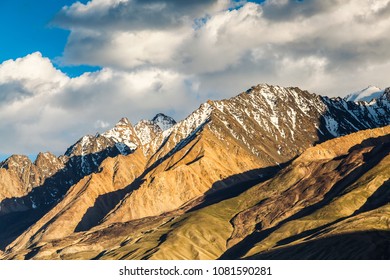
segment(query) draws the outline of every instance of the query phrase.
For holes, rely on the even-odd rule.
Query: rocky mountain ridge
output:
[[[83,137],[67,150],[63,157],[43,156],[33,164],[26,158],[9,159],[1,164],[0,191],[4,198],[0,200],[0,218],[8,223],[0,232],[4,241],[2,246],[10,251],[24,250],[27,246],[105,227],[163,215],[186,205],[196,206],[199,198],[205,195],[223,198],[230,192],[235,193],[234,185],[264,181],[290,161],[315,144],[361,130],[384,126],[390,124],[390,88],[386,89],[380,97],[369,102],[351,102],[344,99],[323,97],[295,88],[286,88],[264,84],[256,86],[237,96],[226,100],[206,102],[180,123],[160,113],[151,120],[142,120],[133,127],[127,119],[121,119],[115,127],[102,134]],[[28,212],[31,216],[26,228],[15,221],[9,222],[11,215]],[[14,192],[1,191],[13,185]]]
[[[126,118],[121,119],[114,128],[95,136],[88,135],[83,137],[68,149],[62,157],[56,159],[53,155],[47,154],[54,163],[48,165],[53,165],[52,174],[68,165],[73,169],[71,173],[77,174],[76,178],[69,177],[69,185],[87,175],[95,172],[102,161],[109,156],[128,155],[141,146],[147,156],[151,156],[151,163],[160,160],[189,142],[192,136],[199,132],[206,123],[210,121],[210,129],[215,136],[223,141],[226,134],[232,137],[257,157],[262,157],[270,166],[284,162],[297,155],[312,144],[360,130],[385,125],[389,122],[390,109],[389,96],[390,88],[386,89],[380,98],[367,102],[349,102],[339,98],[330,98],[314,95],[296,88],[284,88],[276,86],[259,85],[229,100],[210,101],[201,105],[199,109],[177,124],[173,119],[162,114],[158,114],[150,121],[142,120],[133,127]],[[51,174],[34,177],[36,173],[46,173],[40,170],[39,166],[34,166],[27,157],[19,157],[19,173],[6,181],[16,181],[19,186],[11,189],[25,189],[25,192],[15,192],[16,197],[24,195],[35,187],[40,185]],[[2,163],[2,171],[7,170],[10,162],[15,161],[15,156]],[[34,178],[27,180],[25,168],[32,168],[36,170],[31,172]],[[257,141],[257,134],[261,137],[263,141]]]

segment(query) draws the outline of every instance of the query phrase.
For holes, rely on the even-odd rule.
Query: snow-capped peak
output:
[[[115,127],[109,130],[102,134],[102,136],[112,140],[116,143],[122,143],[129,147],[131,150],[135,150],[137,148],[136,139],[137,138],[131,124],[127,118],[122,118],[115,126]]]
[[[160,127],[162,131],[164,131],[170,128],[177,123],[176,122],[173,118],[172,118],[162,113],[159,113],[151,120]]]
[[[161,133],[169,129],[176,124],[176,121],[172,118],[161,113],[159,113],[151,120],[141,120],[134,126],[134,130],[138,137],[142,145],[147,145]]]
[[[362,90],[352,93],[348,95],[344,98],[347,101],[355,101],[353,102],[360,101],[364,101],[369,102],[374,99],[380,98],[383,94],[384,92],[385,91],[375,86],[368,86],[368,87]]]

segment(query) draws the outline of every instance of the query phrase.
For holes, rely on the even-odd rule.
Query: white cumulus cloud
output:
[[[199,90],[206,94],[218,91],[217,96],[223,97],[237,93],[254,83],[269,82],[285,85],[294,85],[329,95],[337,95],[360,88],[375,82],[381,87],[386,86],[385,74],[363,71],[374,68],[385,68],[390,59],[390,38],[386,35],[390,30],[390,19],[387,15],[390,10],[389,0],[374,1],[370,0],[348,1],[335,0],[323,1],[268,0],[261,4],[241,0],[236,7],[238,1],[179,1],[157,0],[142,1],[132,0],[112,1],[94,0],[85,5],[78,3],[63,9],[56,18],[56,23],[72,31],[64,53],[63,62],[73,64],[78,62],[94,65],[99,65],[129,71],[142,67],[155,67],[195,76],[199,85]],[[237,84],[223,90],[221,80]],[[350,80],[342,77],[361,75],[357,79]]]
[[[20,153],[30,154],[48,150],[60,154],[69,146],[84,134],[93,134],[104,131],[111,124],[115,124],[121,117],[126,116],[134,123],[143,118],[152,118],[156,113],[160,112],[183,117],[197,102],[191,93],[190,87],[185,83],[187,77],[169,70],[149,69],[127,72],[105,68],[100,71],[92,73],[86,73],[79,77],[70,78],[56,69],[47,58],[42,57],[40,53],[34,53],[23,58],[7,61],[0,64],[0,135],[2,135],[0,154],[7,154]],[[187,104],[188,100],[192,100],[191,105]]]

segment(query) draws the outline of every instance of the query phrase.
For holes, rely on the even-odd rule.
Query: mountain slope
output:
[[[75,259],[80,258],[127,259],[173,259],[260,258],[331,258],[338,251],[337,246],[346,246],[336,237],[348,234],[363,235],[367,232],[378,232],[376,241],[369,244],[375,248],[359,250],[359,243],[348,242],[354,246],[338,255],[348,258],[378,258],[381,251],[379,245],[386,245],[386,236],[381,233],[389,228],[388,211],[389,195],[388,191],[390,155],[390,126],[383,128],[358,132],[347,136],[332,140],[308,149],[288,166],[271,179],[260,184],[254,184],[251,188],[232,198],[208,205],[195,207],[187,205],[177,210],[158,216],[100,227],[87,232],[79,232],[62,239],[42,242],[27,248],[9,252],[8,258],[19,258],[27,255],[36,258],[56,258]],[[328,246],[310,246],[314,241],[324,239]],[[295,247],[309,248],[302,251],[288,250]]]
[[[322,97],[299,89],[265,85],[259,85],[231,99],[204,103],[184,120],[170,127],[173,121],[160,115],[153,121],[142,121],[134,127],[124,118],[112,129],[105,133],[81,138],[75,145],[71,146],[61,159],[65,162],[55,175],[48,178],[45,187],[25,188],[23,199],[7,199],[0,202],[0,212],[7,209],[2,218],[6,223],[4,249],[7,245],[7,256],[19,258],[49,258],[72,256],[71,248],[56,256],[56,248],[65,241],[78,245],[74,238],[87,235],[97,239],[102,238],[101,231],[110,232],[110,228],[116,225],[113,229],[124,228],[128,231],[127,225],[138,225],[130,232],[154,246],[148,253],[131,242],[126,241],[129,246],[135,246],[136,253],[126,256],[130,258],[217,258],[229,248],[242,243],[241,236],[249,236],[256,225],[252,218],[245,222],[249,227],[241,230],[229,222],[233,215],[252,206],[245,202],[243,206],[227,205],[222,215],[217,206],[272,176],[285,165],[308,148],[323,141],[363,129],[387,125],[390,121],[390,89],[386,89],[381,97],[370,102],[347,102],[343,99]],[[202,229],[202,236],[209,238],[203,242],[217,242],[219,249],[191,255],[180,253],[152,253],[158,246],[160,252],[169,242],[159,234],[174,226],[182,225],[193,231],[183,212],[197,207],[212,209],[213,225],[221,224],[219,228]],[[10,217],[14,211],[42,212],[22,227]],[[100,244],[93,249],[81,249],[80,258],[92,258],[101,253],[104,246]],[[209,213],[198,210],[194,221],[205,221],[210,217]],[[136,240],[120,231],[110,244],[125,249],[115,243],[120,237]],[[217,241],[211,232],[224,230],[223,238]],[[157,124],[163,118],[169,121],[164,131]],[[160,224],[157,231],[154,227],[150,236],[142,233],[150,231],[146,226]],[[233,228],[237,235],[226,236]],[[244,200],[260,202],[255,198]],[[191,239],[190,248],[196,247]],[[112,253],[111,258],[122,256]],[[5,165],[2,172],[9,172]],[[230,218],[221,222],[220,217]],[[32,200],[37,210],[33,211]]]
[[[231,175],[247,172],[253,169],[271,167],[290,160],[315,143],[331,138],[369,127],[384,125],[390,122],[390,104],[387,99],[383,99],[383,104],[364,104],[348,103],[341,99],[324,98],[293,88],[288,89],[263,85],[253,88],[247,92],[228,100],[205,103],[185,120],[165,131],[151,143],[149,152],[152,156],[149,162],[144,184],[134,192],[128,194],[118,207],[105,219],[105,223],[123,222],[172,210],[210,189],[216,189],[212,182],[225,178]],[[154,196],[156,188],[162,193],[171,193],[174,189],[180,196]],[[142,205],[139,212],[134,205]],[[244,178],[240,180],[249,180],[254,177]],[[231,160],[232,156],[238,160]],[[189,190],[196,190],[192,194]],[[220,168],[222,162],[224,167]]]

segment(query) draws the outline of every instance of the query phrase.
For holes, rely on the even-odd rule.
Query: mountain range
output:
[[[390,259],[389,226],[389,211],[390,88],[382,90],[371,87],[343,98],[331,98],[314,94],[295,87],[284,87],[260,84],[232,98],[216,101],[209,100],[180,122],[160,113],[150,120],[141,120],[134,126],[124,117],[111,129],[101,134],[84,136],[58,157],[48,152],[39,154],[33,163],[27,156],[14,155],[0,163],[0,259],[294,259]]]

